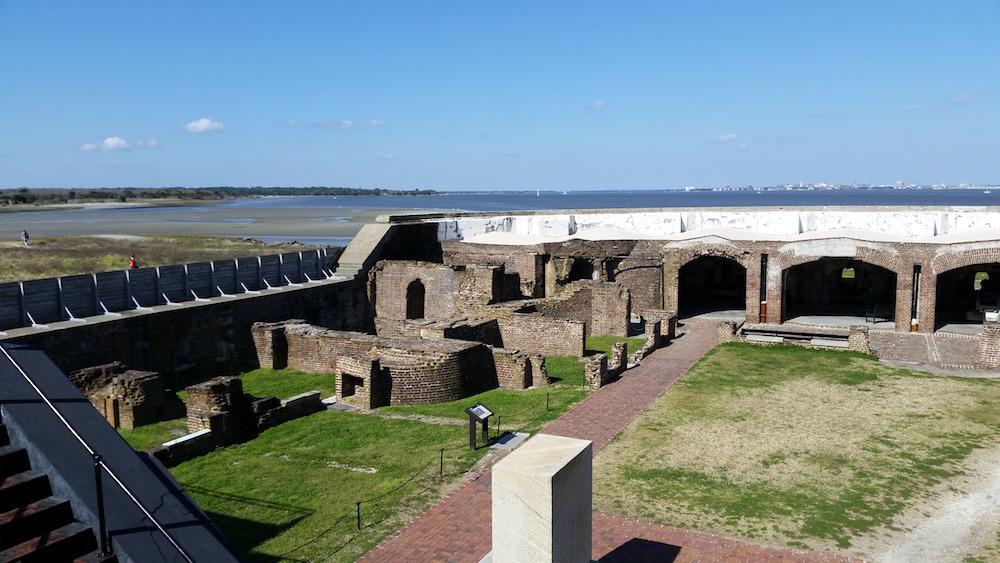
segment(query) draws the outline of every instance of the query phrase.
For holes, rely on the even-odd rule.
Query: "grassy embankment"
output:
[[[948,481],[968,470],[963,463],[976,451],[1000,447],[1000,381],[933,376],[885,366],[870,356],[783,346],[761,347],[744,344],[725,344],[710,352],[595,458],[594,509],[691,529],[711,531],[764,543],[859,554],[856,546],[878,536],[880,528],[899,529],[898,518],[906,511],[933,512],[934,491],[956,485]],[[1000,554],[995,545],[987,549],[994,557]]]

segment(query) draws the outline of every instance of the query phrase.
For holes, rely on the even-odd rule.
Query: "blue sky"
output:
[[[92,2],[0,0],[0,188],[32,187],[289,186],[343,186],[392,189],[499,190],[648,189],[810,183],[1000,183],[1000,0],[789,2],[419,2]]]

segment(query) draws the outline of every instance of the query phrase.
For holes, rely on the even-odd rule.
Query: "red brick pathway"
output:
[[[594,443],[594,455],[717,343],[716,323],[688,321],[683,335],[645,359],[618,381],[601,389],[544,428],[542,432],[590,440]],[[360,558],[359,562],[424,562],[477,563],[491,551],[491,472],[487,471],[440,501]],[[595,512],[593,516],[593,557],[603,563],[656,561],[697,562],[731,561],[790,562],[834,562],[851,560],[835,556],[764,547],[719,536],[694,532]]]

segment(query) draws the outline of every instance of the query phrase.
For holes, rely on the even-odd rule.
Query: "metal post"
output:
[[[361,528],[361,516],[360,507],[361,503],[359,500],[356,504],[357,508],[357,529],[360,530]]]
[[[547,392],[546,395],[546,412],[549,412],[550,408],[549,407],[549,392]]]
[[[106,557],[112,554],[106,522],[104,503],[102,476],[102,457],[97,453],[93,454],[97,503],[99,525],[100,557]]]
[[[443,478],[443,458],[444,448],[441,448],[440,455],[440,463],[439,476]]]

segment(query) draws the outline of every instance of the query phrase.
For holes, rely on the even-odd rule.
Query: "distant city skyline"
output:
[[[437,191],[670,189],[811,184],[871,185],[998,185],[1000,179],[1000,0],[945,2],[651,2],[359,3],[177,2],[154,4],[112,1],[83,4],[0,1],[0,189],[45,188],[267,186],[324,186]]]

